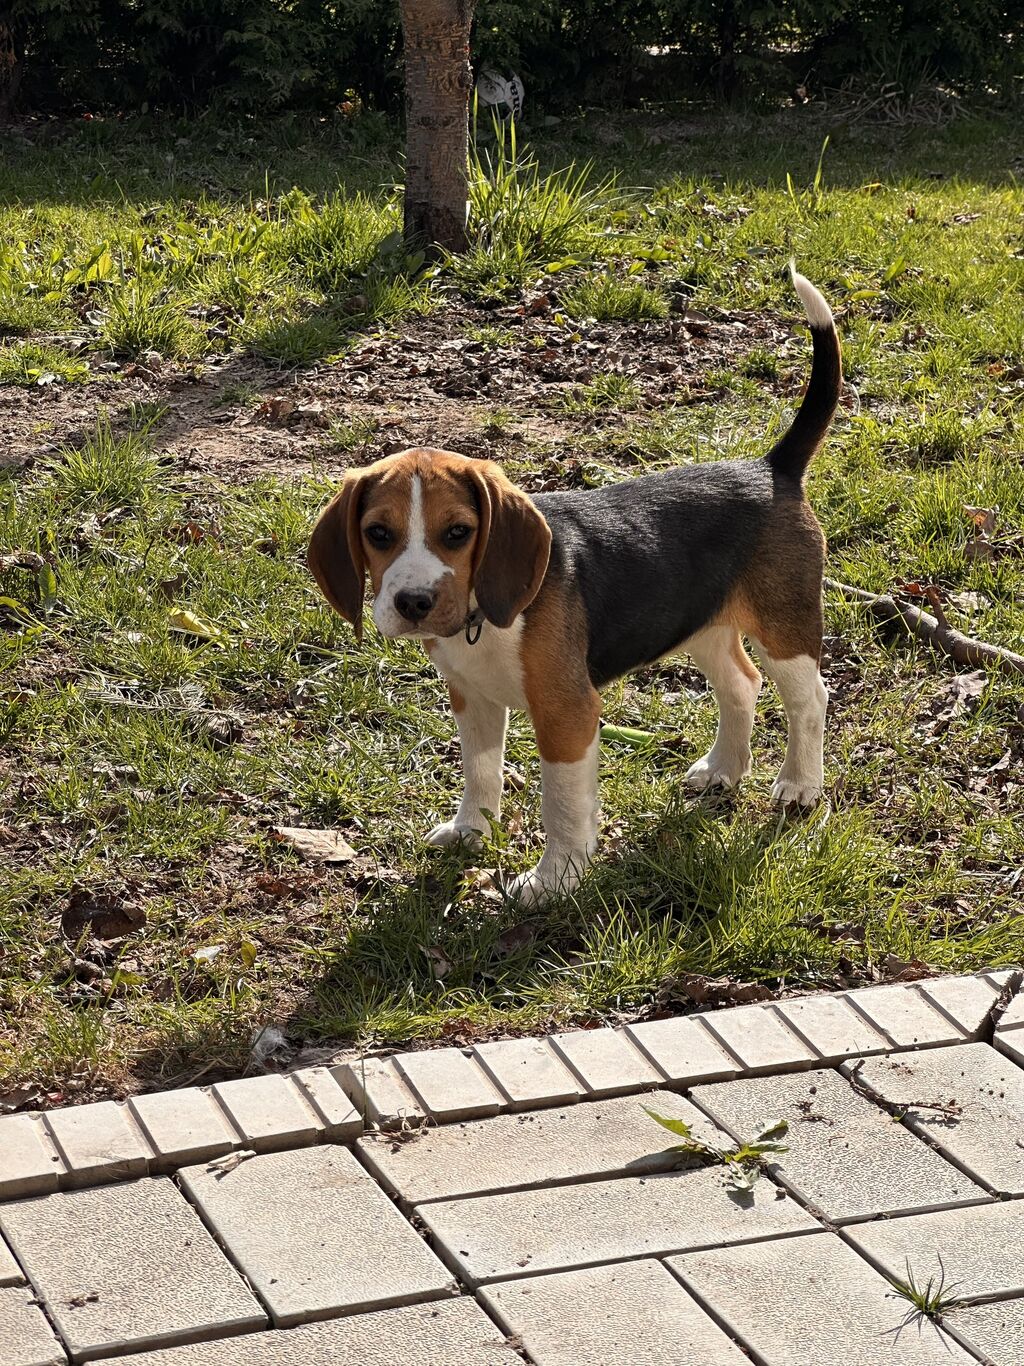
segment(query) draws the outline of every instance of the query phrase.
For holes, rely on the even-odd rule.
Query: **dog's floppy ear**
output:
[[[469,472],[477,491],[480,513],[480,523],[475,554],[473,588],[480,608],[488,620],[498,627],[507,628],[537,595],[547,568],[551,542],[551,532],[543,516],[531,500],[511,483],[497,465],[490,461],[470,465]]]
[[[313,528],[307,553],[307,563],[325,596],[334,609],[354,626],[357,639],[361,639],[366,566],[359,526],[360,505],[367,481],[366,471],[347,473],[339,492],[321,514]]]

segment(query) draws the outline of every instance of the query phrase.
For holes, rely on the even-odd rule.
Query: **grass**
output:
[[[905,1278],[891,1278],[894,1295],[904,1300],[908,1306],[904,1319],[892,1330],[896,1338],[907,1326],[920,1325],[925,1319],[935,1323],[941,1323],[943,1315],[956,1309],[963,1301],[954,1294],[956,1287],[947,1287],[945,1269],[940,1255],[938,1275],[932,1274],[924,1284],[918,1282],[908,1260]]]
[[[59,347],[28,342],[20,342],[0,347],[0,384],[46,387],[55,383],[79,383],[88,379],[90,372],[86,362]]]
[[[662,294],[633,278],[620,279],[610,273],[601,276],[586,278],[562,293],[561,301],[568,314],[575,318],[592,318],[598,321],[626,320],[639,321],[664,318],[668,312],[668,303]]]
[[[457,802],[458,755],[443,689],[415,646],[353,635],[326,607],[303,565],[308,525],[334,485],[316,451],[362,461],[396,420],[412,438],[454,444],[468,432],[528,487],[601,482],[679,463],[757,454],[789,418],[805,375],[806,341],[779,323],[797,315],[782,269],[790,253],[837,304],[854,398],[814,466],[809,493],[829,536],[832,575],[868,589],[937,583],[955,624],[1020,652],[1024,638],[1024,444],[1021,437],[1021,190],[1012,175],[1014,127],[978,117],[935,128],[835,130],[815,184],[824,130],[801,111],[786,119],[697,130],[685,146],[635,138],[633,154],[566,120],[554,145],[491,151],[504,168],[489,189],[474,181],[472,252],[429,273],[397,244],[396,147],[385,135],[318,126],[237,130],[145,120],[43,126],[0,167],[0,325],[28,330],[2,347],[5,381],[84,362],[57,338],[87,335],[98,358],[160,350],[175,377],[203,376],[228,407],[253,408],[275,367],[314,366],[336,420],[288,478],[196,472],[173,425],[182,393],[169,383],[153,409],[103,394],[110,411],[49,436],[58,409],[30,378],[18,411],[44,451],[0,478],[1,597],[0,697],[5,876],[0,885],[0,1077],[37,1086],[43,1099],[227,1074],[246,1061],[253,1032],[272,1020],[293,1039],[449,1039],[622,1016],[678,1000],[672,983],[687,971],[807,987],[835,984],[893,955],[950,970],[1019,962],[1024,954],[1019,687],[995,673],[972,705],[950,705],[950,671],[925,651],[879,633],[858,605],[829,599],[827,806],[800,822],[781,820],[767,798],[784,739],[779,700],[766,688],[755,734],[755,772],[735,801],[689,799],[681,777],[714,736],[714,707],[686,662],[667,660],[608,690],[607,719],[656,734],[653,746],[606,743],[602,764],[603,854],[578,894],[524,918],[451,854],[425,850],[421,836]],[[453,432],[457,404],[435,412],[384,392],[378,417],[340,408],[353,344],[426,321],[498,353],[543,357],[556,325],[515,311],[534,288],[622,280],[634,262],[647,262],[639,288],[745,322],[725,353],[711,337],[672,338],[673,321],[621,312],[557,404],[540,382],[509,382]],[[536,749],[524,720],[513,719],[508,763],[524,777],[480,862],[513,874],[536,861],[539,820]],[[339,825],[360,855],[349,868],[304,865],[270,837],[272,825]],[[145,917],[113,942],[61,929],[71,898]],[[644,349],[652,338],[693,367],[652,405]],[[969,508],[997,509],[992,554],[976,555]],[[216,628],[214,640],[174,628],[181,610]],[[209,362],[222,352],[251,368],[219,379]]]

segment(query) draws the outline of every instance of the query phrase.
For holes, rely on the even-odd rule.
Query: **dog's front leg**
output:
[[[435,827],[426,837],[427,843],[437,846],[464,845],[475,851],[481,847],[483,834],[489,829],[490,817],[497,819],[500,813],[503,778],[503,762],[508,713],[507,708],[490,701],[477,692],[468,691],[465,695],[449,683],[449,695],[459,730],[464,772],[464,793],[458,810],[453,820]]]
[[[536,904],[552,896],[571,892],[579,883],[596,849],[598,826],[599,699],[596,693],[579,700],[579,709],[554,715],[532,710],[541,758],[542,790],[542,820],[547,839],[545,850],[537,866],[513,880],[509,894],[527,904]]]

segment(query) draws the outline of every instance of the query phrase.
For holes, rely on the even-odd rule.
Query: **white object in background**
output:
[[[513,118],[519,119],[522,111],[525,93],[523,84],[518,75],[514,73],[506,78],[489,69],[481,72],[477,80],[476,89],[479,102],[482,106],[500,109],[502,105],[507,107]]]

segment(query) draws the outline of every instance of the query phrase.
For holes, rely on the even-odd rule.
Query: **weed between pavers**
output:
[[[937,1325],[941,1323],[942,1315],[959,1307],[963,1302],[963,1297],[955,1295],[956,1285],[947,1287],[945,1269],[941,1256],[936,1253],[939,1264],[939,1273],[931,1275],[923,1285],[918,1283],[907,1258],[905,1262],[906,1278],[888,1277],[893,1288],[887,1295],[905,1300],[910,1306],[900,1323],[888,1331],[897,1337],[907,1327],[927,1319]]]
[[[682,1120],[663,1116],[646,1106],[642,1106],[645,1112],[660,1125],[684,1141],[668,1149],[684,1157],[698,1158],[709,1165],[722,1164],[726,1169],[726,1184],[735,1192],[750,1192],[758,1178],[764,1174],[764,1160],[767,1155],[787,1152],[789,1147],[777,1141],[788,1133],[788,1121],[781,1120],[762,1131],[753,1141],[740,1143],[734,1148],[718,1148],[694,1137],[691,1125]]]

